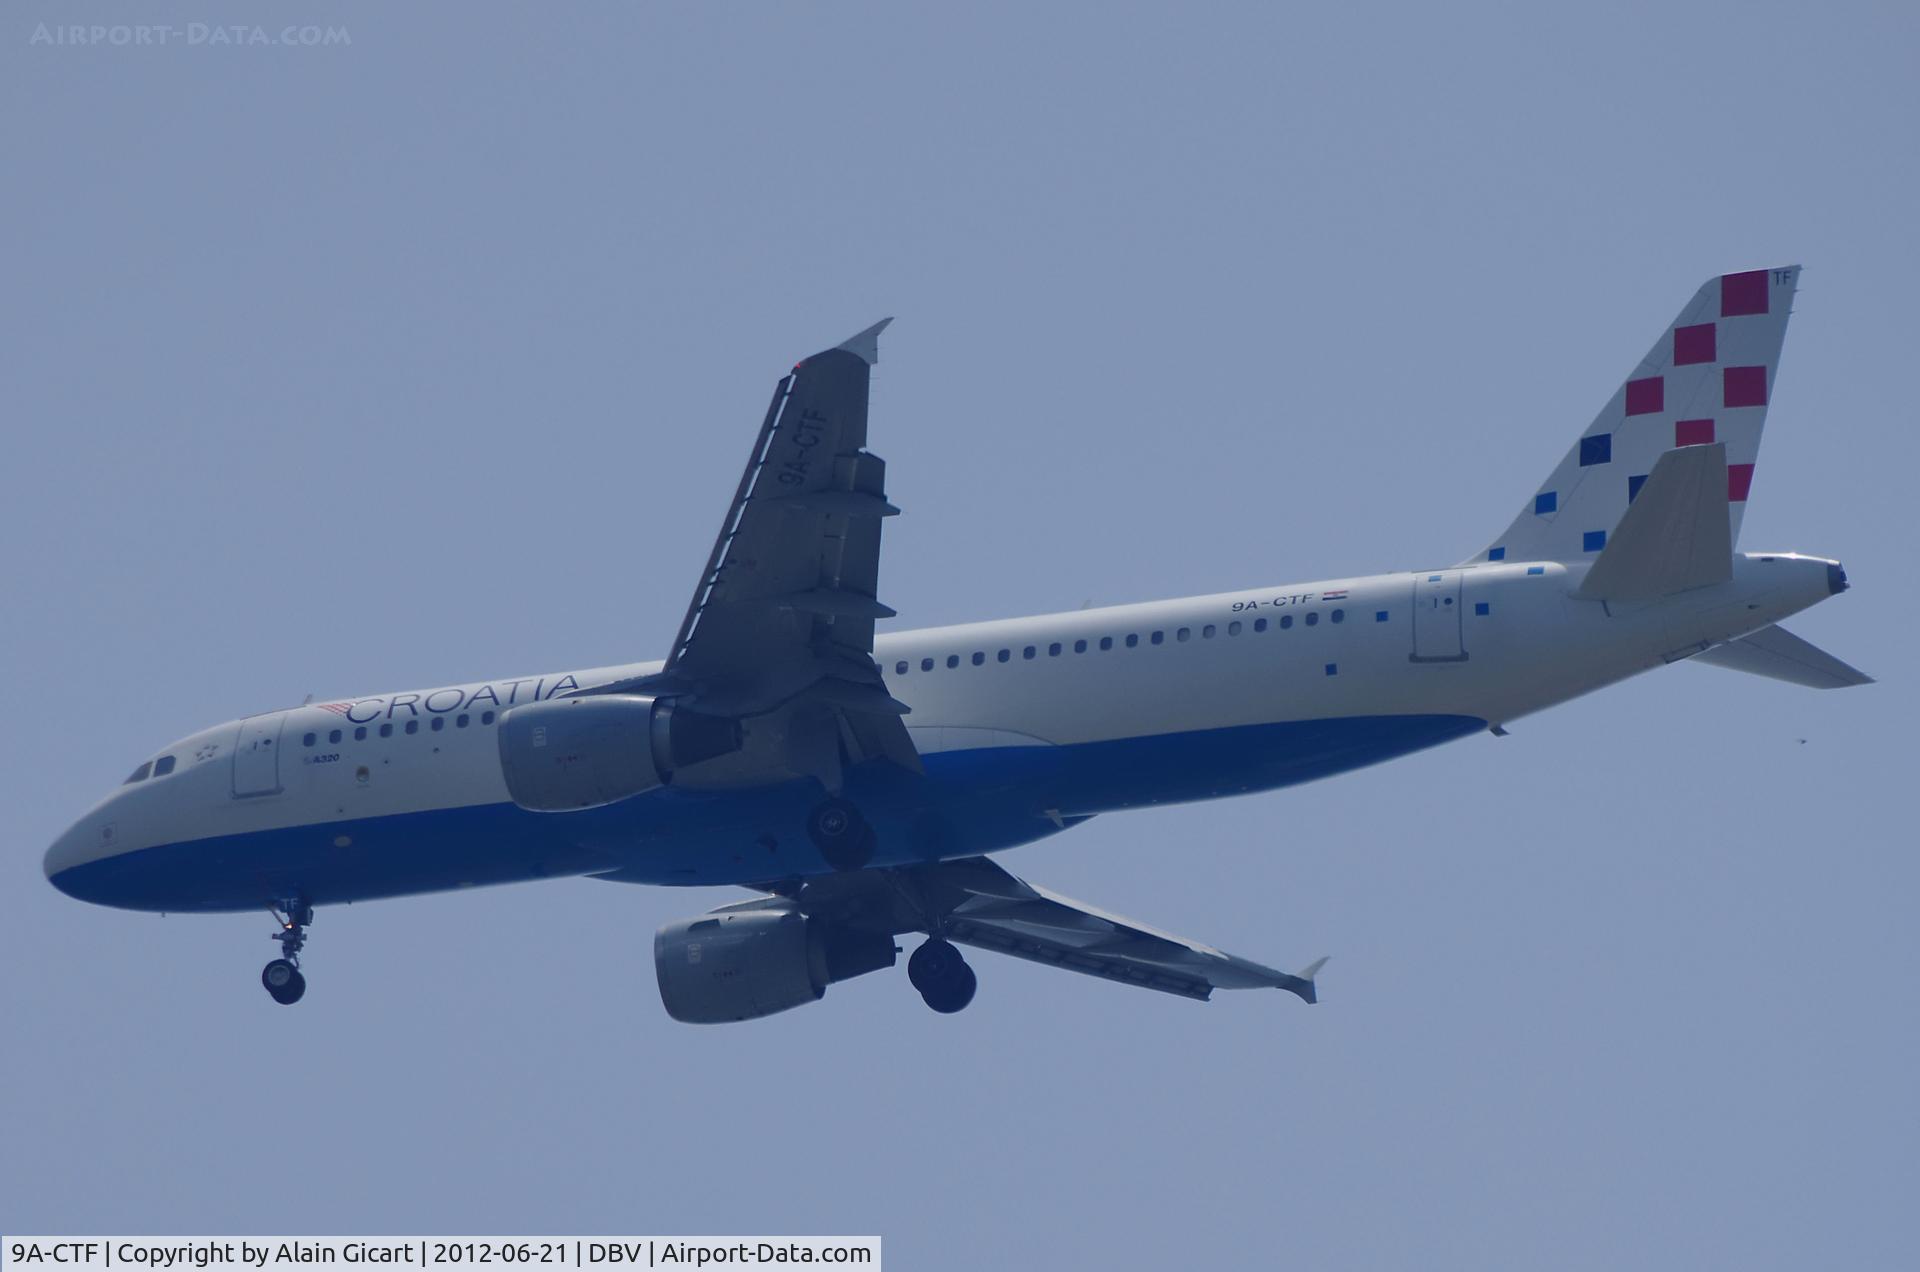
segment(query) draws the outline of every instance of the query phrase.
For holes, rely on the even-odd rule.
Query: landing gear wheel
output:
[[[960,1011],[970,1004],[977,990],[977,977],[954,945],[942,938],[934,937],[924,943],[910,956],[908,966],[909,979],[931,1009],[944,1015]]]
[[[831,798],[816,806],[808,816],[807,833],[828,864],[839,870],[851,871],[862,868],[872,859],[875,843],[874,833],[855,805],[843,799]]]
[[[945,939],[934,937],[921,944],[908,959],[908,974],[913,987],[924,994],[954,976],[956,967],[965,967],[964,960],[955,946]]]
[[[958,1013],[971,1003],[977,990],[977,977],[969,965],[961,961],[958,967],[956,976],[942,985],[936,993],[923,992],[923,999],[933,1011],[943,1014]]]
[[[264,967],[261,978],[263,985],[278,1004],[289,1005],[298,1002],[304,994],[306,987],[304,976],[292,962],[286,959],[275,959]]]

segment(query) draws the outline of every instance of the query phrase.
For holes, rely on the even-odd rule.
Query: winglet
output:
[[[893,321],[893,317],[887,317],[838,345],[836,349],[850,352],[861,358],[870,365],[876,364],[878,360],[878,336]]]
[[[1331,956],[1324,956],[1311,963],[1298,974],[1280,977],[1278,987],[1293,993],[1309,1004],[1317,1004],[1317,990],[1314,978]]]

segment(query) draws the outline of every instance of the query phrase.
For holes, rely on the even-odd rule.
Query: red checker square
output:
[[[1767,313],[1769,308],[1768,297],[1769,270],[1760,270],[1722,276],[1722,293],[1721,316],[1726,317]]]
[[[1712,323],[1675,328],[1674,334],[1674,365],[1685,365],[1714,362],[1716,358],[1716,326]]]
[[[1625,414],[1629,416],[1660,412],[1664,407],[1664,381],[1662,377],[1651,377],[1643,379],[1627,381],[1625,388]]]
[[[1710,419],[1677,420],[1675,427],[1675,447],[1712,444],[1715,439],[1714,421]]]
[[[1728,497],[1731,502],[1743,502],[1748,499],[1753,477],[1754,464],[1728,464]]]
[[[1764,406],[1767,402],[1766,369],[1763,365],[1744,367],[1726,367],[1723,373],[1723,402],[1726,407]]]

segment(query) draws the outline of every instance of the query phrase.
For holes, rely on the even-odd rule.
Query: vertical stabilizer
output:
[[[1719,276],[1701,286],[1499,538],[1462,565],[1502,560],[1591,560],[1600,552],[1662,454],[1679,446],[1725,445],[1731,540],[1737,543],[1799,271],[1798,265]]]

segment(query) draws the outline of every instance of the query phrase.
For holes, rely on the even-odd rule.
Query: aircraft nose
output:
[[[87,817],[78,822],[58,838],[45,853],[43,867],[48,880],[63,893],[81,900],[98,900],[82,882],[85,867],[113,854],[116,849],[117,828],[113,821],[96,817]]]
[[[63,833],[47,850],[43,860],[43,867],[48,880],[63,891],[68,891],[62,884],[62,875],[82,863],[82,845],[79,840],[79,825]]]

